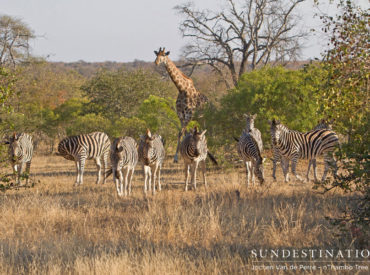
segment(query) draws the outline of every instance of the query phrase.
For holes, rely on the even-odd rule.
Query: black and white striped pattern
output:
[[[151,184],[153,184],[153,189],[152,193],[155,194],[156,190],[155,184],[157,179],[158,183],[158,190],[161,191],[161,187],[160,176],[161,168],[164,161],[165,155],[164,142],[161,136],[156,134],[152,135],[149,129],[147,129],[146,135],[141,136],[138,152],[139,156],[139,161],[143,164],[144,178],[144,193],[147,194],[148,187],[149,185],[149,192],[151,189]]]
[[[75,161],[77,172],[77,176],[75,184],[78,185],[83,184],[83,176],[86,159],[94,159],[96,163],[98,170],[98,175],[96,183],[99,184],[101,177],[101,158],[103,158],[103,171],[105,175],[105,170],[108,165],[108,157],[110,152],[110,148],[111,144],[108,135],[102,132],[94,132],[89,134],[84,134],[76,136],[67,137],[60,142],[58,146],[58,151],[57,155],[62,156],[68,160]],[[104,176],[103,185],[106,179]]]
[[[252,181],[253,187],[255,182],[255,177],[256,175],[261,185],[264,181],[263,166],[263,162],[257,141],[254,138],[251,133],[244,130],[238,141],[237,148],[238,153],[241,158],[246,165],[247,186],[249,186],[250,181],[250,177],[252,177]]]
[[[319,120],[317,125],[312,129],[315,130],[319,130],[323,129],[332,130],[332,124],[334,120],[328,121],[326,119],[323,119]],[[306,180],[309,181],[309,174],[311,166],[311,165],[313,166],[314,174],[314,180],[317,181],[316,166],[316,158],[312,158],[314,159],[310,159],[309,162],[306,176]]]
[[[14,133],[10,140],[4,143],[9,144],[8,153],[9,159],[11,163],[14,175],[16,176],[16,182],[19,186],[20,183],[24,165],[26,165],[26,186],[28,183],[28,181],[33,153],[33,142],[32,138],[29,134],[25,133],[20,133],[18,134]]]
[[[205,136],[206,130],[200,133],[195,126],[194,130],[187,134],[185,136],[180,145],[180,151],[181,155],[184,160],[185,168],[185,191],[189,190],[188,189],[189,175],[191,172],[191,182],[196,190],[196,171],[200,162],[202,168],[203,176],[205,187],[207,187],[206,174],[206,162],[207,154],[216,165],[217,163],[213,156],[208,152],[207,141]]]
[[[261,133],[258,129],[254,127],[254,122],[257,116],[257,114],[252,115],[250,114],[244,114],[244,116],[246,120],[246,126],[245,131],[246,133],[250,133],[254,139],[256,141],[259,148],[260,153],[262,154],[263,150],[263,144],[262,140]]]
[[[324,155],[325,168],[322,180],[325,180],[330,164],[335,167],[335,174],[337,169],[332,153],[339,144],[338,137],[334,131],[323,129],[315,130],[305,133],[290,130],[278,121],[273,120],[271,123],[271,135],[273,144],[278,150],[283,159],[284,164],[283,169],[286,183],[288,180],[288,173],[289,163],[285,160],[291,160],[292,164],[292,172],[298,180],[302,179],[297,175],[296,170],[298,159],[315,159],[317,156]]]
[[[131,187],[134,171],[138,161],[138,156],[137,143],[133,138],[129,137],[121,137],[115,139],[112,144],[110,154],[110,158],[112,167],[111,171],[113,174],[113,179],[116,186],[117,192],[119,196],[123,195],[127,196],[127,186],[129,195],[131,194]],[[123,192],[123,179],[125,184]]]

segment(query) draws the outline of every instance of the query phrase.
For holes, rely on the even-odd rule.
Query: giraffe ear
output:
[[[158,55],[158,51],[154,51],[155,55]]]
[[[167,56],[170,54],[170,51],[169,51],[164,54]]]

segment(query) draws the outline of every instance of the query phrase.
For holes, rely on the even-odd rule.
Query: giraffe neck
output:
[[[185,82],[191,81],[191,79],[185,76],[182,71],[178,69],[174,63],[168,58],[167,57],[167,62],[165,63],[166,69],[172,80],[175,85],[179,91],[180,92],[182,92],[184,88],[184,87],[180,85],[180,81],[183,80],[185,80]]]

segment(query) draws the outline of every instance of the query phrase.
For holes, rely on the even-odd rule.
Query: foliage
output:
[[[35,37],[33,31],[23,22],[19,19],[6,15],[0,15],[0,66],[5,66],[12,65],[14,66],[18,63],[28,58],[30,49],[29,45],[29,41]]]
[[[370,214],[369,157],[369,148],[370,140],[368,131],[369,127],[369,55],[368,42],[370,38],[369,31],[369,12],[353,5],[351,1],[339,1],[338,6],[340,13],[334,17],[326,15],[321,16],[324,24],[324,31],[331,34],[329,45],[330,47],[325,56],[324,67],[328,75],[327,80],[321,87],[320,100],[322,113],[336,118],[336,129],[348,135],[348,144],[342,145],[342,153],[339,159],[343,167],[342,173],[331,182],[326,182],[324,186],[328,191],[336,186],[348,191],[359,191],[362,195],[358,202],[356,207],[352,208],[340,221],[350,224],[352,228],[356,228],[365,233],[365,240],[369,240]],[[366,241],[357,245],[366,246]]]
[[[261,131],[264,143],[267,144],[270,142],[268,119],[278,118],[290,128],[295,130],[304,131],[311,130],[317,120],[316,109],[317,109],[315,87],[322,80],[322,71],[319,66],[311,65],[303,69],[295,71],[289,70],[282,67],[266,67],[246,73],[242,77],[237,88],[229,91],[221,100],[220,108],[210,105],[205,113],[204,120],[208,130],[214,138],[210,140],[211,144],[226,145],[234,144],[233,136],[238,137],[245,126],[244,113],[252,113],[258,115],[255,122],[255,126]]]
[[[137,117],[125,118],[127,117],[122,117],[115,121],[114,122],[114,123],[110,130],[109,129],[109,134],[113,137],[129,136],[134,138],[136,141],[140,135],[144,133],[147,127],[147,125],[145,121]]]
[[[112,121],[121,117],[130,117],[136,114],[141,102],[151,94],[164,97],[167,97],[171,92],[167,82],[163,82],[158,75],[152,72],[140,69],[136,70],[129,70],[121,69],[117,71],[112,71],[102,70],[82,87],[82,88],[90,102],[90,112],[98,114],[103,114]]]
[[[107,132],[107,131],[111,126],[111,122],[106,118],[100,115],[96,115],[96,114],[91,113],[81,116],[79,116],[69,124],[66,128],[66,133],[68,136],[75,135],[84,134],[98,131]]]

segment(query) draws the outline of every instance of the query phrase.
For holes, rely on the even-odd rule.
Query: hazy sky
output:
[[[32,28],[38,37],[32,44],[34,54],[46,57],[51,61],[62,61],[69,62],[81,60],[88,61],[132,61],[136,59],[148,61],[153,61],[155,57],[153,51],[162,46],[171,51],[171,57],[176,60],[181,52],[181,47],[186,44],[186,40],[182,38],[178,29],[181,18],[172,7],[188,1],[179,0],[0,0],[0,13],[20,18]],[[306,42],[302,58],[306,59],[320,56],[323,40],[310,37]],[[313,18],[312,0],[309,0],[301,6],[299,11],[306,27],[316,27],[319,20]],[[200,8],[208,8],[213,10],[220,6],[221,0],[196,0],[196,6]],[[368,0],[357,0],[368,5]]]

